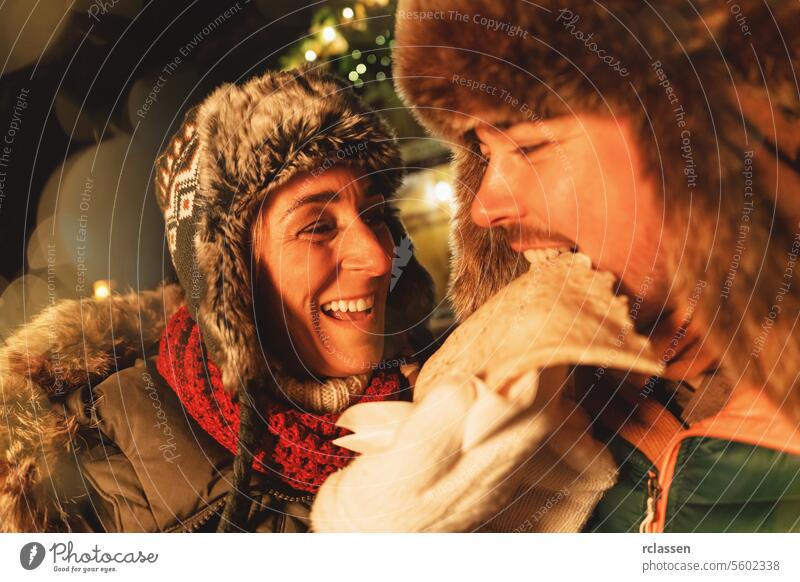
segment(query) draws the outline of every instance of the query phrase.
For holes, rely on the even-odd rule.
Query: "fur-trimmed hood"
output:
[[[458,210],[453,224],[453,259],[451,295],[459,317],[464,318],[528,266],[501,236],[476,227],[470,220],[470,205],[483,175],[484,164],[471,131],[480,119],[500,125],[581,112],[628,116],[640,140],[647,167],[661,169],[656,178],[670,193],[686,192],[685,160],[681,156],[682,136],[673,108],[683,106],[685,128],[690,129],[694,158],[705,163],[705,171],[698,178],[698,187],[741,205],[742,149],[758,149],[756,159],[764,158],[764,172],[757,172],[757,180],[765,179],[781,164],[781,187],[764,181],[755,189],[779,201],[800,220],[800,203],[794,203],[798,179],[800,140],[800,104],[795,73],[800,59],[800,37],[793,33],[800,25],[800,6],[797,2],[767,3],[760,0],[743,0],[735,4],[705,0],[691,3],[669,0],[652,5],[620,0],[566,4],[549,0],[530,2],[522,0],[399,0],[397,13],[393,72],[397,89],[421,123],[452,148],[456,172]],[[750,142],[741,137],[746,124]]]
[[[0,427],[0,531],[19,532],[64,531],[71,528],[70,492],[81,493],[82,482],[76,466],[75,454],[80,448],[77,437],[78,424],[73,416],[64,413],[64,403],[85,385],[94,386],[116,371],[132,365],[136,358],[149,354],[158,343],[168,319],[184,302],[184,293],[180,286],[173,284],[151,291],[115,295],[107,299],[63,300],[47,308],[14,333],[0,349],[0,389],[3,405]]]

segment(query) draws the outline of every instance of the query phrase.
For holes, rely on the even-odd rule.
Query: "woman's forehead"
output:
[[[372,192],[371,181],[366,177],[358,169],[349,167],[341,167],[322,172],[317,175],[306,173],[296,176],[272,193],[270,204],[271,208],[282,218],[286,218],[300,208],[310,205],[332,205],[342,202],[357,202],[377,194]]]

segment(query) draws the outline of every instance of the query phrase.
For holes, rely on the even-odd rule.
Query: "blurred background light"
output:
[[[98,280],[93,283],[93,294],[95,298],[103,299],[107,298],[111,295],[113,287],[113,282],[109,280]]]
[[[450,183],[443,181],[437,181],[432,190],[433,195],[436,201],[446,203],[450,203],[453,199],[453,189]]]
[[[323,39],[327,42],[331,42],[335,40],[337,36],[337,34],[333,27],[328,26],[323,29],[322,35]]]

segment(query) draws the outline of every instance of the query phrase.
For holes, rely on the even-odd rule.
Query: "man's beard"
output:
[[[568,247],[575,253],[580,250],[576,242],[569,238],[546,228],[518,222],[517,223],[497,225],[491,229],[493,235],[522,249],[552,247]],[[667,303],[668,290],[665,281],[659,273],[654,273],[653,283],[646,301],[641,306],[634,322],[634,327],[637,332],[646,334],[652,331],[655,326],[669,316],[672,310]],[[626,296],[632,305],[638,290],[630,288],[620,279],[619,273],[613,273],[617,280],[614,294]],[[594,257],[590,257],[594,266],[598,263]]]

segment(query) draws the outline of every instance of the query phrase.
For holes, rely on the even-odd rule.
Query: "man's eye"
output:
[[[336,229],[336,225],[328,222],[315,222],[302,229],[299,234],[314,237],[314,236],[321,237],[333,233]]]
[[[518,152],[524,155],[529,155],[545,148],[552,143],[548,141],[524,146],[519,146],[517,149]]]

